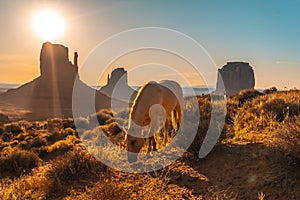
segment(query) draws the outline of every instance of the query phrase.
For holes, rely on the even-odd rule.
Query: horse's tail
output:
[[[176,126],[173,126],[177,128],[174,130],[178,131],[181,125],[182,128],[183,124],[183,92],[181,87],[179,85],[176,92],[177,94],[176,93],[177,100],[177,104],[174,110],[176,114],[176,120],[172,123],[176,123]]]
[[[180,126],[181,124],[182,126],[183,121],[182,117],[182,113],[181,106],[179,105],[177,105],[173,111],[172,114],[172,121],[173,129],[174,127],[175,131],[179,131],[178,130]]]

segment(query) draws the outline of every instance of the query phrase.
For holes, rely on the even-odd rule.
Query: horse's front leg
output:
[[[156,151],[157,149],[156,140],[155,142],[155,137],[153,136],[149,139],[152,140],[153,147],[153,151]]]
[[[148,133],[149,141],[148,152],[152,151],[151,150],[151,143],[153,147],[153,151],[156,151],[157,150],[155,138],[154,137],[158,123],[158,121],[156,117],[152,119],[151,118],[150,128]]]

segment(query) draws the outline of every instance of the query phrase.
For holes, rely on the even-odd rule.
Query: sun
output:
[[[50,41],[59,37],[62,36],[65,27],[63,18],[56,12],[54,11],[48,10],[44,10],[39,12],[34,16],[33,21],[33,27],[36,34],[44,40]]]

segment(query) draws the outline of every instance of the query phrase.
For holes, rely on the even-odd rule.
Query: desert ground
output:
[[[197,134],[192,144],[181,158],[160,170],[146,173],[126,173],[106,166],[93,157],[82,143],[87,140],[99,139],[99,129],[121,148],[125,148],[123,125],[127,123],[128,117],[127,111],[117,113],[109,111],[99,113],[98,118],[100,126],[93,127],[81,133],[75,127],[73,118],[57,118],[40,121],[11,120],[0,123],[0,199],[6,200],[11,199],[260,199],[300,199],[300,90],[281,91],[271,88],[261,93],[254,90],[244,91],[227,99],[227,112],[225,126],[217,144],[209,155],[203,159],[198,159],[198,152],[209,125],[211,112],[211,100],[209,94],[197,98],[201,115]],[[189,106],[189,100],[186,98],[184,109],[187,115],[192,113]],[[89,120],[82,118],[78,123],[85,127],[89,127]],[[161,146],[161,134],[157,133],[156,138]],[[15,116],[19,112],[25,112],[15,110]],[[174,135],[170,134],[169,142]]]

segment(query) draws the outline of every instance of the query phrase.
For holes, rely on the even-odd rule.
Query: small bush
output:
[[[277,138],[274,143],[277,147],[281,149],[286,155],[291,157],[296,160],[299,165],[300,163],[300,116],[296,116],[286,121],[277,131],[277,135],[276,133]]]
[[[57,158],[53,164],[53,168],[47,172],[46,176],[52,181],[50,191],[52,193],[56,191],[62,191],[67,182],[82,179],[87,176],[92,178],[98,179],[100,171],[103,171],[103,165],[93,157],[86,151],[78,148],[77,148]]]
[[[72,128],[71,129],[75,130],[75,124],[73,119],[63,119],[62,121],[63,127],[64,129],[68,128]]]
[[[47,140],[44,138],[38,137],[38,136],[34,138],[30,141],[29,142],[29,148],[33,148],[34,147],[38,148],[39,147],[46,146],[47,144]]]
[[[111,123],[106,125],[101,126],[101,128],[106,134],[111,135],[116,135],[122,132],[123,131],[116,122]]]
[[[112,111],[106,109],[102,109],[104,110],[101,110],[94,115],[90,116],[89,115],[89,120],[91,123],[91,119],[94,117],[96,117],[99,124],[99,125],[103,125],[107,124],[108,119],[109,120],[112,120],[114,115]],[[96,126],[95,122],[92,122],[92,124],[94,124]]]
[[[50,144],[52,144],[58,141],[62,140],[66,137],[63,132],[58,131],[54,131],[56,132],[51,133],[48,137],[47,139]]]
[[[74,129],[69,127],[70,128],[65,128],[64,130],[67,135],[75,135],[76,137],[76,133]]]
[[[52,133],[57,132],[63,128],[63,123],[62,119],[56,118],[52,119],[49,119],[47,122],[47,128],[50,133]]]
[[[78,117],[80,118],[77,118],[74,120],[76,127],[77,132],[81,133],[86,130],[89,129],[89,121],[88,119],[83,117]]]
[[[278,91],[276,87],[274,86],[270,88],[263,91],[264,94],[270,94]]]
[[[8,142],[13,138],[13,134],[10,132],[3,132],[5,133],[1,134],[1,138],[4,142]]]
[[[41,161],[37,154],[31,151],[15,149],[14,151],[13,151],[8,155],[0,157],[0,171],[2,172],[6,172],[6,171],[10,172],[14,172],[19,173],[23,171],[28,171],[35,167],[39,166],[41,163]]]
[[[286,115],[286,113],[288,113],[287,105],[283,99],[271,99],[265,103],[262,108],[266,110],[275,114],[276,115],[276,119],[280,121],[283,121]]]
[[[251,90],[245,90],[241,91],[238,95],[234,96],[233,98],[237,100],[240,106],[244,104],[244,103],[253,99],[261,95],[263,95],[258,91],[253,89]]]
[[[20,124],[16,123],[10,123],[12,124],[7,124],[4,126],[5,132],[10,132],[14,134],[15,135],[17,135],[23,132],[24,130]]]
[[[105,200],[110,200],[123,199],[123,200],[127,199],[131,199],[130,196],[130,192],[123,189],[125,188],[121,187],[120,188],[120,183],[115,182],[109,179],[105,179],[101,184],[97,184],[91,191],[90,196],[89,194],[90,199]]]
[[[72,149],[73,145],[73,144],[65,140],[61,140],[56,142],[55,143],[48,147],[48,152],[67,152]]]

